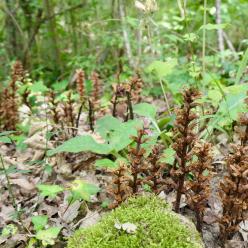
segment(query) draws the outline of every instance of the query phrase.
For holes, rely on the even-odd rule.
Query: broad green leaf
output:
[[[123,124],[119,119],[113,117],[113,116],[108,115],[106,116],[105,116],[96,121],[96,127],[97,131],[101,136],[105,140],[109,132],[114,131],[119,129]]]
[[[44,229],[44,228],[48,221],[48,216],[44,215],[40,215],[38,216],[33,216],[32,219],[31,219],[34,226],[34,228],[36,232],[41,230]]]
[[[134,113],[135,113],[141,116],[148,117],[152,119],[155,119],[157,110],[155,106],[151,104],[145,103],[140,103],[133,106],[133,108]]]
[[[212,90],[209,90],[208,93],[208,97],[211,101],[211,102],[214,107],[218,107],[219,104],[223,97],[222,93],[218,90],[214,90],[216,89]]]
[[[111,147],[107,144],[105,144],[97,143],[92,136],[86,135],[85,136],[81,136],[75,137],[65,142],[61,145],[59,146],[55,149],[48,151],[48,155],[51,156],[57,153],[64,152],[69,152],[74,153],[91,151],[91,152],[99,154],[109,154],[111,151]]]
[[[166,76],[172,73],[173,69],[177,64],[177,60],[175,59],[169,59],[165,62],[161,61],[155,61],[148,66],[147,71],[150,72],[155,72],[159,79],[161,79]]]
[[[70,152],[74,153],[83,152],[89,151],[98,154],[102,154],[104,155],[113,153],[118,152],[128,146],[132,142],[131,137],[137,133],[137,129],[142,127],[142,122],[138,120],[131,120],[127,122],[123,123],[117,119],[111,116],[107,116],[98,120],[96,126],[96,132],[100,134],[104,141],[104,143],[98,143],[93,137],[88,135],[75,137],[65,142],[54,150],[48,151],[48,155],[50,156],[60,152]]]
[[[218,24],[213,24],[209,23],[205,25],[203,25],[200,27],[200,31],[202,29],[211,30],[224,29],[230,25],[231,24],[226,23]]]
[[[117,166],[116,163],[109,159],[99,159],[101,160],[97,160],[95,164],[96,167],[99,168],[104,168],[111,169],[119,167]]]
[[[0,142],[5,143],[10,143],[8,144],[12,143],[11,139],[9,137],[5,136],[0,136]]]
[[[69,201],[72,202],[76,201],[77,200],[83,200],[88,201],[90,200],[90,196],[94,195],[101,190],[100,189],[98,186],[88,183],[84,181],[78,180],[74,180],[76,181],[73,181],[70,188],[71,194],[70,198],[69,196]]]
[[[36,239],[41,240],[41,241],[44,246],[53,245],[55,244],[55,241],[61,229],[61,227],[51,227],[45,230],[42,230],[38,231],[36,235],[35,234]]]
[[[3,131],[5,132],[0,132],[0,136],[7,136],[11,134],[18,132],[16,131]]]
[[[47,196],[53,198],[55,198],[57,194],[63,191],[64,189],[61,187],[57,185],[51,185],[39,184],[41,185],[37,185],[37,187],[41,193],[41,195],[45,197]]]
[[[68,85],[69,81],[67,80],[63,80],[58,82],[57,82],[52,85],[52,87],[54,90],[58,92],[59,91],[64,91]]]
[[[175,157],[175,150],[172,148],[170,147],[166,149],[165,150],[161,159],[159,160],[162,162],[164,162],[171,165],[174,163]]]
[[[39,81],[35,82],[31,87],[30,85],[30,90],[34,93],[39,93],[39,92],[43,93],[49,90],[48,89],[45,85],[44,85],[42,81]]]

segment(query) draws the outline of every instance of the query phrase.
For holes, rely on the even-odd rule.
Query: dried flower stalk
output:
[[[229,154],[226,158],[227,171],[228,173],[220,184],[221,190],[219,194],[223,205],[223,216],[219,219],[221,238],[224,241],[230,239],[239,228],[239,223],[245,220],[245,213],[248,209],[248,146],[233,145],[233,154]]]
[[[127,175],[128,169],[124,164],[120,164],[119,168],[113,171],[112,172],[112,173],[114,177],[108,189],[108,193],[112,196],[114,197],[114,202],[108,207],[111,208],[111,209],[116,207],[125,200],[132,194],[132,190],[130,186],[129,187],[130,177]]]
[[[199,142],[194,145],[192,152],[196,157],[196,161],[192,161],[188,167],[188,171],[190,171],[194,176],[193,180],[188,180],[185,186],[186,190],[186,195],[189,205],[193,210],[195,214],[197,223],[197,230],[201,232],[202,231],[202,227],[204,212],[207,206],[207,202],[211,192],[210,183],[213,174],[212,159],[213,161],[212,149],[212,145],[209,143],[201,143]]]
[[[184,185],[185,177],[188,172],[187,163],[192,160],[192,155],[191,150],[197,137],[197,136],[194,130],[196,123],[197,116],[194,110],[197,105],[198,104],[194,101],[200,97],[200,93],[196,89],[190,88],[192,89],[186,89],[183,93],[183,103],[182,107],[176,110],[177,115],[174,128],[174,136],[177,138],[172,146],[176,153],[176,157],[175,161],[174,166],[171,171],[177,185],[177,194],[175,207],[175,211],[179,212],[180,203],[182,194],[184,190]]]

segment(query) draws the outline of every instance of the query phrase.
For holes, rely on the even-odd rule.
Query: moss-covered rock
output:
[[[124,203],[119,207],[110,213],[105,215],[99,223],[87,229],[79,230],[69,239],[68,248],[139,248],[201,248],[203,247],[201,239],[193,224],[184,220],[182,221],[179,216],[172,212],[162,200],[154,196],[142,196],[135,198],[131,198],[128,202]],[[115,225],[117,223],[123,224],[126,223],[133,223],[137,228],[134,233],[129,233],[123,229],[119,230]]]

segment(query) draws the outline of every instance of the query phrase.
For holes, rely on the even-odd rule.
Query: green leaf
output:
[[[57,194],[63,191],[64,189],[61,187],[57,185],[50,185],[40,184],[36,186],[38,187],[37,188],[41,191],[41,195],[45,197],[48,196],[52,198],[55,198]]]
[[[108,115],[101,118],[96,121],[96,127],[97,131],[101,136],[104,139],[106,139],[109,132],[118,130],[123,124],[119,119],[113,117],[113,116]]]
[[[162,162],[172,165],[174,163],[175,157],[175,150],[173,148],[169,147],[170,148],[165,149],[162,157],[160,160]]]
[[[69,81],[67,80],[64,80],[57,82],[52,85],[52,87],[56,92],[60,91],[64,91],[68,85]]]
[[[173,69],[177,64],[177,60],[175,59],[169,59],[165,62],[161,61],[155,61],[150,64],[147,69],[148,72],[155,72],[159,79],[160,79],[172,73]]]
[[[194,33],[188,33],[183,36],[183,37],[185,41],[187,41],[194,42],[198,40],[196,39],[200,38]]]
[[[101,160],[97,160],[95,164],[96,167],[99,168],[104,168],[111,169],[119,167],[117,166],[116,163],[109,159],[99,159]]]
[[[38,231],[36,235],[35,234],[36,239],[41,240],[43,245],[45,246],[49,245],[53,245],[55,244],[55,240],[57,237],[61,229],[61,227],[51,227],[45,230],[42,230]]]
[[[10,224],[8,225],[3,228],[1,236],[6,237],[11,236],[9,235],[14,235],[16,234],[18,230],[17,226],[14,225],[14,224]]]
[[[245,72],[243,71],[245,71],[248,59],[248,48],[247,48],[245,53],[241,62],[236,76],[235,83],[236,84],[238,84],[239,83],[243,73]]]
[[[21,174],[26,174],[31,172],[31,170],[20,170],[15,167],[17,166],[12,166],[8,167],[5,171],[2,169],[0,169],[0,175],[8,174],[7,175],[18,173]]]
[[[48,151],[48,155],[51,156],[57,153],[64,152],[69,152],[74,153],[91,151],[91,152],[99,154],[108,154],[111,152],[111,148],[110,146],[105,144],[97,143],[92,136],[86,135],[85,136],[81,136],[75,137],[63,143],[63,144],[52,150]]]
[[[220,90],[215,90],[216,89],[212,90],[209,90],[208,93],[208,97],[211,101],[211,102],[214,107],[218,107],[219,104],[223,97],[222,92],[221,94]]]
[[[5,132],[0,132],[0,136],[7,136],[11,134],[18,132],[16,131],[3,131]]]
[[[200,31],[202,29],[211,30],[224,29],[230,25],[231,24],[226,23],[218,24],[213,24],[209,23],[205,25],[203,25],[200,27]]]
[[[48,155],[50,156],[60,152],[70,152],[74,153],[90,151],[91,152],[104,155],[118,152],[125,148],[132,142],[131,137],[137,133],[137,129],[142,127],[142,122],[139,120],[131,120],[127,122],[123,123],[116,118],[109,116],[105,116],[97,121],[96,126],[96,132],[100,134],[103,139],[104,143],[98,143],[92,136],[88,135],[75,137],[65,142],[54,150],[48,151]]]
[[[134,113],[135,113],[141,116],[148,117],[152,119],[155,119],[157,110],[155,106],[151,104],[145,103],[140,103],[133,106],[133,108]]]
[[[12,143],[11,139],[9,137],[5,136],[1,136],[0,138],[0,142],[5,143],[10,143],[8,144]]]
[[[101,190],[100,189],[98,186],[88,183],[84,181],[78,180],[74,180],[71,185],[71,196],[69,197],[69,201],[72,202],[76,201],[77,200],[83,200],[88,201],[90,200],[90,196],[94,195]]]
[[[42,81],[38,81],[36,82],[31,86],[30,87],[30,91],[31,89],[32,93],[39,93],[39,92],[43,93],[49,90],[48,89],[45,85],[44,85]]]
[[[44,215],[40,215],[38,216],[33,216],[32,219],[31,219],[34,226],[34,228],[36,232],[41,230],[44,229],[44,228],[48,221],[48,216]]]

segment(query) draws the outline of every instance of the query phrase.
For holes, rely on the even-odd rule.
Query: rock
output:
[[[149,196],[140,196],[135,198],[131,198],[113,211],[107,214],[96,224],[88,228],[78,230],[69,240],[67,248],[89,248],[94,247],[101,248],[106,247],[117,248],[121,247],[140,248],[138,247],[147,248],[154,247],[158,248],[173,247],[196,248],[203,248],[204,246],[200,236],[192,222],[173,212],[163,200],[153,195]],[[120,225],[128,224],[136,227],[134,232],[128,232],[121,228],[120,229],[116,228],[116,223],[120,223]]]

